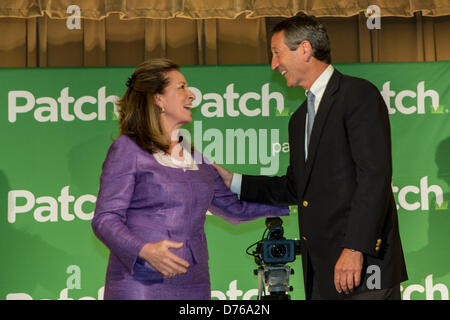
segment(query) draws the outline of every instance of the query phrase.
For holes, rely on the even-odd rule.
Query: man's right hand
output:
[[[225,184],[228,188],[230,188],[233,176],[233,173],[229,171],[220,165],[217,164],[213,162],[211,163],[218,172]]]

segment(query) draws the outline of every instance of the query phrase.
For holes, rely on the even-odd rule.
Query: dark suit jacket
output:
[[[344,294],[338,294],[334,285],[334,268],[343,248],[355,249],[364,253],[364,262],[361,284],[353,294],[376,288],[389,288],[407,279],[407,275],[399,233],[397,211],[391,187],[392,170],[390,128],[387,107],[377,88],[366,80],[346,76],[335,70],[324,92],[315,120],[308,152],[308,158],[305,164],[305,135],[306,101],[293,114],[289,123],[290,163],[285,176],[279,177],[250,176],[243,175],[240,199],[271,204],[299,205],[299,227],[302,246],[302,257],[306,296],[310,295],[311,267],[318,282],[320,295],[326,299],[340,299]]]

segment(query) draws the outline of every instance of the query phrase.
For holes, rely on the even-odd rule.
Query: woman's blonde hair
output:
[[[163,94],[169,83],[167,72],[179,69],[178,65],[168,59],[154,59],[145,61],[137,66],[131,77],[127,83],[128,88],[123,97],[118,101],[119,111],[119,122],[120,134],[129,136],[133,140],[143,149],[153,154],[159,150],[167,152],[170,145],[170,138],[165,136],[163,130],[160,120],[161,110],[155,103],[155,94]]]

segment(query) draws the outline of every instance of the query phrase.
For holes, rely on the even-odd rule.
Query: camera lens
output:
[[[280,244],[275,244],[271,246],[270,250],[272,257],[279,258],[284,257],[286,254],[286,248],[284,245]]]

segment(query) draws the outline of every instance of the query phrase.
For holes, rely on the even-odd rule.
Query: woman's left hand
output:
[[[144,259],[156,270],[162,274],[167,277],[172,277],[179,274],[185,274],[189,265],[187,261],[179,257],[170,251],[169,249],[179,249],[183,246],[183,242],[176,242],[168,240],[164,240],[159,242],[145,244],[138,256]]]

